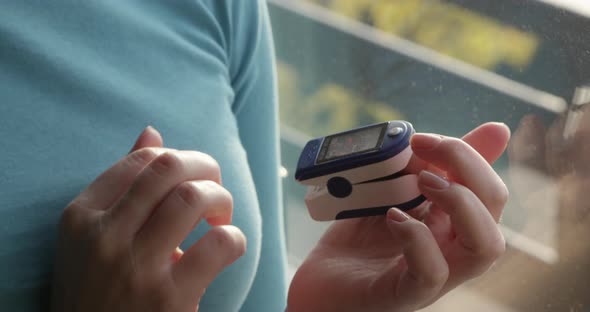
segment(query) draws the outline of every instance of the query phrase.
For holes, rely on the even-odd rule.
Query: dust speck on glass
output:
[[[308,139],[369,124],[398,119],[411,121],[417,131],[461,136],[475,126],[488,121],[502,121],[512,129],[512,137],[508,152],[493,166],[509,187],[511,195],[500,226],[507,241],[508,251],[487,274],[453,292],[432,309],[439,311],[590,311],[590,160],[590,107],[590,66],[590,1],[586,0],[317,0],[268,0],[275,40],[279,78],[282,162],[291,176],[300,151]],[[297,267],[328,225],[314,222],[309,218],[303,201],[305,189],[288,176],[284,182],[289,261],[292,268]],[[334,158],[338,155],[338,140],[334,140]]]

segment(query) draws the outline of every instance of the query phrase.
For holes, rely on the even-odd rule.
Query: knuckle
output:
[[[183,162],[177,153],[171,152],[165,152],[154,159],[151,163],[149,167],[157,174],[161,176],[166,175],[172,172],[177,172],[181,170],[183,166]]]
[[[142,167],[146,165],[154,159],[159,155],[155,149],[151,148],[142,148],[140,149],[135,151],[130,154],[129,153],[128,159],[131,163],[136,164]]]
[[[82,205],[78,200],[75,200],[67,206],[63,211],[60,222],[60,228],[68,232],[72,232],[77,233],[83,230],[87,221],[86,214]]]
[[[64,210],[64,214],[75,213],[85,208],[86,208],[86,200],[84,200],[82,195],[80,195],[77,197],[68,204]]]
[[[70,248],[82,250],[90,256],[90,262],[109,267],[113,267],[120,257],[120,253],[121,239],[111,234],[104,226],[104,214],[95,214],[90,211],[76,209],[76,206],[71,204],[64,211],[61,221],[60,229],[65,240]]]
[[[433,276],[432,281],[436,286],[437,288],[440,287],[446,283],[449,277],[450,272],[449,271],[448,267],[445,266],[444,269],[441,269],[435,272],[432,276]]]
[[[469,152],[470,147],[463,140],[456,138],[446,138],[442,141],[445,142],[445,150],[451,155],[455,157],[462,157],[467,152]]]
[[[203,196],[201,188],[195,183],[191,181],[186,181],[177,186],[176,191],[178,195],[186,205],[190,206],[194,206],[198,204],[202,200]]]
[[[500,235],[495,239],[481,247],[474,250],[472,248],[472,252],[474,260],[482,269],[481,271],[485,271],[505,252],[506,248],[505,241],[502,235]]]
[[[476,194],[469,189],[464,186],[457,184],[455,184],[450,188],[454,190],[453,194],[451,196],[451,203],[446,205],[445,208],[452,210],[459,211],[467,211],[472,210],[479,205],[480,206],[482,205]]]
[[[213,229],[211,234],[213,239],[213,243],[214,243],[216,247],[223,250],[231,248],[234,244],[234,240],[232,236],[227,232],[220,229],[214,228],[216,229]]]
[[[448,267],[447,267],[432,271],[430,274],[427,274],[420,278],[419,280],[424,289],[437,290],[441,288],[445,284],[448,279],[449,275],[449,271]]]
[[[504,239],[502,235],[499,235],[499,237],[491,242],[487,248],[482,253],[481,257],[490,261],[493,262],[498,258],[505,252],[506,248],[506,244]]]
[[[207,208],[216,208],[212,210],[225,213],[233,209],[233,199],[230,192],[215,182],[208,180],[203,180],[201,181],[186,181],[180,184],[176,188],[176,193],[187,207],[196,207],[204,204],[204,210],[210,210]],[[208,211],[203,213],[208,214]]]
[[[501,185],[497,187],[497,190],[492,194],[494,194],[491,199],[491,203],[489,203],[495,207],[504,207],[508,201],[509,197],[509,191],[505,184],[501,182]]]
[[[117,259],[121,258],[122,248],[124,242],[114,230],[104,225],[108,215],[104,214],[98,218],[98,226],[96,226],[96,230],[93,234],[90,244],[95,258],[102,263],[107,264],[111,264],[117,261]]]
[[[407,227],[403,235],[405,240],[410,241],[418,241],[427,240],[431,234],[430,230],[424,223],[415,221],[417,222],[413,222],[412,226]]]
[[[442,152],[450,162],[449,164],[452,169],[456,170],[460,163],[465,163],[470,162],[470,158],[471,158],[479,153],[472,148],[472,147],[462,140],[457,138],[446,138],[442,141],[447,143],[442,150]]]
[[[227,189],[223,188],[222,205],[222,207],[229,210],[233,210],[233,197],[232,195]]]
[[[92,242],[91,247],[93,251],[93,255],[94,259],[100,263],[108,265],[115,263],[120,259],[120,255],[119,250],[117,247],[118,245],[114,239],[109,235],[105,235],[102,233],[93,238]]]
[[[199,152],[200,159],[203,166],[207,168],[208,172],[210,172],[211,176],[211,180],[220,183],[221,181],[221,169],[219,164],[217,160],[210,155],[205,153]]]
[[[218,205],[223,209],[232,209],[233,205],[233,198],[231,193],[225,188],[213,181],[203,181],[203,184],[208,185],[206,186],[217,191],[219,195],[217,201],[218,199]]]
[[[212,238],[212,242],[217,250],[227,254],[243,254],[245,251],[245,246],[236,235],[232,235],[231,232],[226,230],[221,227],[216,227],[210,230]]]
[[[211,195],[215,202],[215,205],[223,209],[227,209],[233,207],[233,197],[229,191],[219,184],[211,180],[202,180],[195,183],[197,188],[201,192],[202,196],[206,196]]]

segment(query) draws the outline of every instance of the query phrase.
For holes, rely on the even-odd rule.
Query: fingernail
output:
[[[490,122],[493,124],[504,127],[508,128],[508,125],[506,123],[502,122]]]
[[[411,141],[412,149],[415,150],[427,151],[435,148],[439,145],[442,140],[441,136],[439,135],[423,133],[420,133],[413,135]]]
[[[419,177],[419,183],[429,188],[440,190],[444,189],[450,186],[450,183],[445,179],[426,170],[424,170],[420,172]]]
[[[387,219],[391,221],[400,222],[400,223],[406,221],[410,219],[410,216],[397,208],[392,208],[388,210],[387,215]]]
[[[146,135],[149,131],[153,131],[153,127],[152,127],[148,125],[148,126],[145,127],[141,132],[138,137],[138,139],[141,138]]]
[[[494,124],[503,128],[509,132],[511,132],[511,129],[510,128],[506,123],[502,122],[494,122]]]
[[[151,125],[148,125],[144,130],[144,132],[148,132],[159,133],[157,129]]]

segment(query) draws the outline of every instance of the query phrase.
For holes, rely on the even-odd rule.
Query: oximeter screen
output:
[[[367,152],[375,150],[379,148],[382,142],[382,137],[387,124],[383,124],[371,127],[364,128],[327,137],[322,145],[321,151],[317,162],[319,163],[343,157]]]

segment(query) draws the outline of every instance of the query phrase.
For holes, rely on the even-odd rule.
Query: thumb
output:
[[[137,139],[134,145],[131,149],[129,153],[131,153],[137,150],[148,147],[163,147],[163,140],[160,134],[156,129],[151,126],[147,126],[142,132]]]

